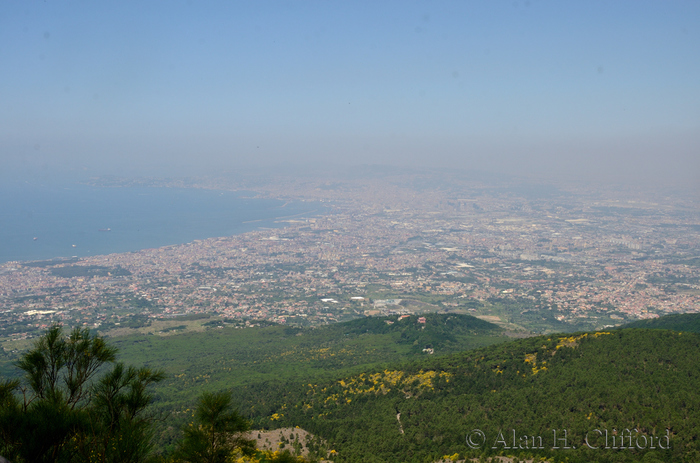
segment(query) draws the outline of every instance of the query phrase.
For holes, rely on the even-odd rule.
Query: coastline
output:
[[[285,226],[283,220],[298,217],[323,215],[323,208],[311,201],[266,198],[247,190],[235,191],[209,188],[135,185],[117,188],[82,184],[71,184],[50,187],[33,185],[23,186],[5,195],[12,201],[0,207],[0,214],[5,223],[0,233],[0,264],[72,259],[122,253],[189,243],[195,240],[233,236],[263,228],[279,228]],[[280,214],[282,208],[291,214]]]

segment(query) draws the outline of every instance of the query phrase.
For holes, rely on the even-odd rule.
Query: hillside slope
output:
[[[700,376],[700,336],[693,334],[629,329],[606,332],[530,338],[471,351],[348,376],[325,382],[310,382],[300,387],[280,391],[276,406],[262,407],[266,416],[256,415],[274,426],[297,425],[327,440],[338,452],[336,462],[359,462],[434,461],[445,455],[477,456],[487,454],[546,457],[551,461],[587,462],[700,461],[700,397],[697,386]],[[237,391],[248,412],[256,416],[255,390]],[[471,438],[476,450],[467,445],[467,437]],[[587,433],[592,448],[584,445]]]
[[[213,328],[203,332],[190,332],[168,336],[141,335],[110,339],[110,343],[119,348],[119,359],[127,363],[163,369],[168,377],[157,388],[154,410],[168,415],[169,419],[159,443],[168,446],[177,436],[176,428],[184,422],[186,410],[194,407],[197,398],[202,392],[233,389],[249,395],[250,418],[264,416],[263,425],[272,424],[267,417],[279,398],[299,384],[332,380],[338,376],[353,374],[414,358],[428,358],[480,347],[509,340],[500,327],[468,315],[442,314],[426,314],[422,317],[371,317],[310,329],[274,326],[237,329],[229,327]]]
[[[624,325],[619,328],[635,328],[658,329],[665,329],[677,331],[700,333],[700,314],[671,314],[662,317],[637,321]]]

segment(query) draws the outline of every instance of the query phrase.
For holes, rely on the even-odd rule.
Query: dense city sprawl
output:
[[[495,185],[399,174],[392,176],[335,181],[285,178],[251,184],[213,179],[141,181],[153,185],[257,190],[259,196],[323,202],[330,212],[322,216],[280,219],[278,228],[129,253],[42,262],[11,262],[0,265],[0,342],[9,351],[22,340],[36,336],[54,322],[94,329],[105,335],[127,334],[131,330],[160,334],[230,325],[241,327],[270,323],[312,326],[367,316],[430,312],[468,313],[499,324],[510,330],[537,333],[605,328],[669,313],[700,312],[700,217],[696,201],[657,194],[638,195],[631,191],[579,190],[539,186]],[[120,180],[116,186],[128,187],[131,183]]]

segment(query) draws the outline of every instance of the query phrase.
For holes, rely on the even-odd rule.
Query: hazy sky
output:
[[[5,171],[79,169],[92,173],[176,173],[285,162],[379,163],[487,169],[497,171],[652,179],[655,175],[700,183],[700,2],[694,1],[388,1],[39,1],[25,0],[0,2],[0,165]]]

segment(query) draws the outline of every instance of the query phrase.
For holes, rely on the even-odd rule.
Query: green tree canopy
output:
[[[31,350],[22,356],[16,366],[24,372],[23,380],[0,381],[0,453],[14,462],[64,462],[110,461],[133,462],[143,461],[149,455],[152,417],[144,411],[152,399],[147,386],[164,379],[163,373],[145,368],[136,368],[117,363],[99,379],[95,378],[101,367],[116,360],[116,349],[107,345],[102,338],[90,334],[89,330],[76,328],[66,337],[60,325],[54,325],[36,342]]]
[[[176,461],[191,463],[224,463],[237,449],[250,456],[255,450],[255,443],[245,437],[245,432],[249,430],[249,424],[233,407],[230,393],[220,392],[218,393],[204,393],[199,399],[195,414],[195,420],[183,429],[183,439],[179,442],[175,455]]]

